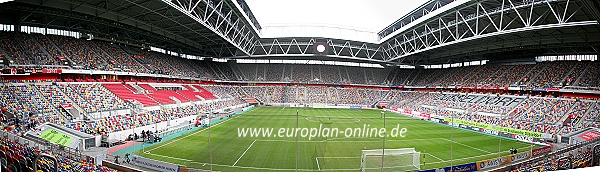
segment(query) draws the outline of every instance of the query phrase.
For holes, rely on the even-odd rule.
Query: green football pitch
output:
[[[522,153],[538,146],[530,144],[483,134],[407,117],[385,111],[385,122],[380,110],[338,109],[291,108],[275,107],[259,107],[245,113],[212,125],[210,132],[205,128],[183,135],[171,140],[147,147],[135,154],[158,160],[182,165],[189,168],[219,171],[295,171],[297,165],[299,171],[360,171],[362,150],[382,149],[384,145],[387,149],[413,148],[420,153],[420,169],[428,169],[468,163],[508,155],[508,149],[517,148]],[[388,131],[381,135],[377,134],[380,128],[384,128]],[[317,137],[309,129],[321,133]],[[401,128],[406,128],[402,135],[398,134]],[[264,132],[271,128],[273,133]],[[246,131],[246,137],[241,130]]]

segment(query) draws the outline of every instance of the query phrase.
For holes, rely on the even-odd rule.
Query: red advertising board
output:
[[[532,157],[534,157],[545,154],[550,153],[552,151],[550,146],[546,146],[544,147],[532,150]]]
[[[430,114],[429,114],[422,112],[418,114],[414,114],[413,116],[418,118],[430,120],[431,118],[430,119]]]
[[[591,132],[587,132],[578,136],[580,138],[587,141],[590,140],[592,140],[596,138],[600,137],[600,133],[593,131],[589,131]]]
[[[62,69],[42,69],[42,73],[56,73],[58,74],[62,73]]]
[[[71,109],[73,105],[69,103],[68,103],[61,104],[61,108],[62,107],[65,109]]]

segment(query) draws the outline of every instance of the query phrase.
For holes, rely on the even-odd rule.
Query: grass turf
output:
[[[376,149],[381,149],[384,144],[386,149],[414,148],[421,153],[421,169],[426,169],[449,166],[451,157],[454,165],[461,164],[498,157],[499,148],[501,150],[500,155],[507,155],[510,148],[518,148],[520,152],[527,151],[536,146],[526,143],[468,131],[426,121],[419,120],[387,112],[385,124],[388,134],[398,126],[407,130],[404,137],[386,137],[384,142],[382,137],[347,137],[340,133],[335,137],[319,137],[315,138],[299,137],[296,144],[296,137],[275,137],[280,127],[293,132],[296,125],[300,128],[319,128],[319,126],[343,130],[361,128],[367,125],[371,128],[384,128],[384,121],[379,110],[337,109],[329,109],[266,107],[260,107],[220,123],[214,124],[210,131],[210,146],[208,140],[209,133],[207,128],[186,134],[172,140],[150,146],[135,154],[162,161],[183,165],[190,168],[199,169],[210,169],[210,152],[212,146],[212,169],[216,171],[295,171],[296,165],[296,147],[298,143],[298,168],[302,171],[360,171],[361,150]],[[238,136],[238,128],[273,128],[273,132],[270,137],[263,137],[262,133],[257,137],[246,136],[242,137]],[[295,114],[298,109],[299,114],[297,125]],[[297,134],[302,136],[301,131]]]

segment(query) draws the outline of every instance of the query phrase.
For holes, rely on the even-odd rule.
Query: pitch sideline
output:
[[[279,171],[293,171],[297,169],[281,169],[275,168],[255,167],[237,166],[218,164],[214,164],[212,165],[223,167],[237,168],[244,169],[266,170]],[[146,151],[145,154],[147,154],[161,157],[179,160],[186,161],[190,163],[198,164],[202,164],[204,165],[209,163],[207,163],[197,162],[192,160],[174,157],[155,154]],[[469,159],[486,156],[493,154],[498,154],[496,153],[493,153],[489,154],[476,156],[457,159],[452,160],[457,161]],[[361,170],[359,169],[320,169],[320,171],[337,171],[344,170],[342,171],[357,170]],[[443,161],[438,161],[427,163],[428,164],[437,164],[442,163],[449,162],[449,160],[441,160]],[[316,159],[321,158],[361,158],[359,157],[316,157]],[[298,171],[314,171],[314,169],[298,169]],[[526,148],[531,146],[525,146],[527,147],[522,147],[518,149]],[[318,168],[320,168],[320,166],[318,163]],[[428,153],[426,153],[426,154],[427,154],[434,156]],[[502,151],[505,152],[509,152],[507,151]]]

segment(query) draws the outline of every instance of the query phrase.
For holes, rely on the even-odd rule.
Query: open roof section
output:
[[[330,38],[373,43],[379,43],[377,32],[399,18],[425,2],[426,0],[331,0],[324,1],[320,0],[285,1],[275,0],[246,0],[246,2],[261,25],[263,29],[261,31],[261,38],[294,37],[307,37]]]
[[[456,0],[427,0],[427,1],[418,7],[414,8],[409,12],[382,30],[378,32],[378,35],[380,39],[385,37],[391,34],[397,30],[414,21],[450,3]]]

